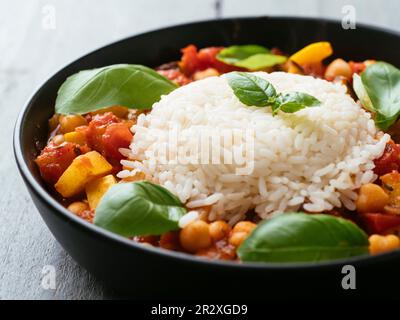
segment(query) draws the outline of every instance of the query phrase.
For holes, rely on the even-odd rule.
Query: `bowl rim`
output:
[[[25,124],[27,115],[33,107],[32,102],[51,81],[57,75],[78,61],[118,43],[140,36],[149,36],[160,31],[178,29],[198,25],[219,22],[238,22],[248,20],[261,20],[300,21],[310,21],[323,23],[338,24],[339,20],[325,18],[284,16],[275,16],[261,15],[257,16],[232,17],[220,19],[207,19],[173,25],[135,34],[119,39],[90,51],[69,62],[48,76],[31,94],[20,111],[14,127],[13,136],[13,147],[15,160],[20,173],[26,185],[50,210],[52,214],[56,214],[65,221],[82,230],[111,243],[116,246],[122,246],[146,254],[189,264],[197,264],[210,267],[221,268],[257,270],[286,270],[338,268],[344,265],[362,265],[379,262],[394,257],[400,258],[400,251],[398,250],[374,256],[368,255],[357,256],[349,258],[318,262],[317,263],[301,262],[290,263],[240,262],[234,261],[212,260],[197,257],[191,254],[173,251],[157,247],[149,247],[135,242],[90,223],[70,212],[55,199],[50,194],[35,178],[29,168],[22,149],[22,129]],[[393,35],[400,38],[400,32],[378,26],[373,26],[357,22],[357,27]]]

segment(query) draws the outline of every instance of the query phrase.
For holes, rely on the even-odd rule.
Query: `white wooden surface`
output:
[[[49,75],[66,63],[99,46],[129,35],[172,24],[217,17],[249,15],[284,15],[323,16],[335,18],[342,18],[342,6],[351,3],[356,9],[357,21],[383,26],[400,30],[400,20],[398,16],[400,5],[398,0],[375,1],[371,0],[304,0],[300,1],[286,0],[105,0],[0,0],[0,185],[0,299],[99,299],[115,297],[112,293],[80,267],[62,250],[45,226],[30,199],[15,166],[12,154],[12,131],[15,119],[20,109],[33,90]],[[53,265],[56,271],[56,290],[46,290],[41,286],[42,268],[47,265]]]

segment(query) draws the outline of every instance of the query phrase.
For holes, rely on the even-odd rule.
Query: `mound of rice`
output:
[[[132,130],[135,134],[129,155],[130,160],[123,161],[124,166],[132,168],[132,172],[122,171],[119,176],[134,175],[138,170],[144,172],[147,178],[169,189],[189,208],[195,209],[205,206],[212,206],[209,216],[210,220],[222,219],[235,223],[245,217],[246,212],[252,209],[262,218],[266,218],[272,214],[303,209],[312,212],[326,211],[343,205],[349,209],[355,209],[354,201],[357,197],[355,189],[376,179],[373,160],[381,156],[389,137],[378,132],[371,117],[347,95],[345,86],[310,77],[279,72],[272,73],[256,72],[257,75],[270,81],[278,91],[283,93],[297,91],[313,95],[322,102],[321,107],[307,108],[293,114],[280,113],[273,117],[270,108],[247,107],[239,101],[223,77],[212,77],[183,86],[164,97],[154,105],[150,114],[141,114]],[[213,141],[212,148],[219,147],[234,154],[244,154],[244,145],[253,145],[251,157],[246,163],[232,163],[222,152],[219,164],[195,161],[185,153],[180,153],[178,161],[165,161],[165,154],[159,150],[171,149],[170,137],[173,130],[178,130],[177,146],[187,150],[195,150],[201,133],[212,132],[218,128],[251,132],[226,144],[221,138]],[[250,163],[253,168],[251,174],[238,174],[237,169],[243,168]],[[196,156],[201,157],[200,150]]]

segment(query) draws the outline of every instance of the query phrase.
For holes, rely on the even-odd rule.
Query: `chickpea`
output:
[[[348,63],[342,59],[336,59],[329,64],[325,72],[325,78],[329,79],[333,79],[339,76],[349,79],[352,77],[352,71]]]
[[[383,188],[375,184],[369,183],[370,184],[363,185],[360,189],[358,198],[356,202],[356,207],[358,212],[364,213],[371,212],[383,212],[384,208],[389,202],[389,196],[383,189]]]
[[[400,238],[394,235],[380,236],[382,235],[373,234],[375,235],[370,236],[369,239],[370,245],[369,250],[371,254],[377,254],[386,252],[394,250],[400,248]]]
[[[77,215],[80,215],[83,211],[88,210],[89,210],[89,207],[87,203],[81,201],[77,201],[70,204],[67,209]]]
[[[210,235],[213,241],[218,241],[223,239],[229,236],[230,230],[231,232],[231,227],[224,221],[215,221],[210,224],[209,229]]]
[[[179,236],[180,242],[183,248],[189,252],[193,253],[211,246],[212,242],[209,230],[209,224],[201,220],[197,220],[184,227],[181,231]]]
[[[197,71],[194,75],[193,77],[195,81],[200,80],[205,79],[205,78],[213,76],[218,76],[219,74],[219,73],[216,69],[212,68],[208,68],[208,69],[201,71]]]
[[[52,140],[55,145],[60,145],[65,141],[64,136],[65,135],[60,134],[55,136],[54,136]]]
[[[249,233],[243,231],[239,231],[237,232],[233,232],[230,237],[229,240],[229,244],[233,245],[235,247],[239,247],[247,237]]]
[[[249,221],[240,221],[242,222],[238,222],[234,227],[232,231],[233,233],[240,232],[244,232],[248,234],[255,229],[257,225],[256,224]]]
[[[60,131],[63,133],[68,133],[74,131],[76,127],[87,125],[87,121],[86,120],[83,116],[79,115],[62,115],[59,120],[60,122]]]

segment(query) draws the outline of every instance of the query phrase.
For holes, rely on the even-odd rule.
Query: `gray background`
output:
[[[47,77],[68,62],[97,47],[129,35],[164,26],[196,20],[243,15],[286,15],[321,16],[341,19],[343,5],[352,4],[356,9],[357,21],[400,30],[400,20],[398,16],[400,9],[400,1],[396,0],[379,1],[375,0],[304,0],[300,1],[278,0],[100,0],[61,0],[55,1],[33,0],[0,0],[0,190],[0,299],[95,299],[112,298],[114,295],[77,264],[66,254],[47,229],[33,205],[17,171],[12,154],[12,131],[16,116],[26,100],[35,88]],[[42,269],[46,265],[54,265],[57,274],[55,290],[46,290],[41,287]],[[55,12],[55,29],[49,29],[48,12]]]

